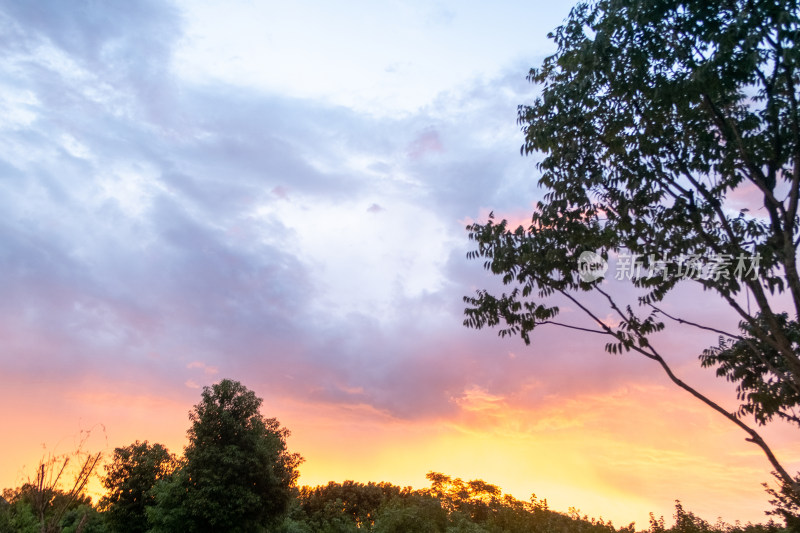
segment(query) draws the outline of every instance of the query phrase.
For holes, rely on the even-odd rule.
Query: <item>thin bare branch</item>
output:
[[[550,320],[546,320],[548,321],[539,322],[540,325],[549,324],[570,329],[591,333],[601,334],[605,335],[609,335],[609,332],[601,330],[594,329],[588,328],[572,325]]]
[[[732,334],[719,329],[703,325],[678,317],[673,316],[651,303],[647,304],[657,312],[672,320],[681,324],[689,325],[700,329],[716,333],[723,336],[738,340],[743,340],[743,338],[739,335]]]

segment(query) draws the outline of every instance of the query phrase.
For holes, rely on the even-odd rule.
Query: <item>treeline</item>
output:
[[[664,518],[651,518],[649,528],[637,531],[633,525],[617,528],[612,523],[583,516],[575,509],[562,513],[549,509],[546,500],[521,501],[501,493],[497,487],[479,480],[465,482],[437,473],[431,473],[427,475],[433,486],[427,489],[415,490],[386,483],[331,482],[324,486],[298,488],[281,522],[271,527],[265,526],[260,530],[281,533],[527,533],[607,533],[645,531],[652,533],[758,533],[789,531],[773,523],[757,525],[733,526],[721,523],[711,524],[684,510],[680,503],[675,504],[675,525],[666,528]],[[84,495],[68,503],[57,525],[48,521],[69,498],[63,491],[56,491],[42,523],[37,515],[32,486],[15,490],[4,490],[4,498],[9,501],[0,514],[0,532],[120,533],[139,530],[138,525],[147,522],[147,502],[139,508],[146,512],[138,516],[132,508],[122,512],[130,522],[113,520],[109,509],[96,508]],[[228,529],[200,529],[200,531],[246,531],[232,523]]]
[[[414,490],[385,483],[330,482],[325,486],[301,488],[280,530],[286,533],[352,533],[368,531],[378,533],[591,533],[637,532],[633,524],[617,529],[611,522],[583,516],[573,507],[566,514],[549,509],[546,500],[538,500],[534,495],[529,502],[518,500],[509,495],[503,495],[498,487],[480,480],[466,482],[438,473],[430,472],[427,477],[431,483],[431,488]],[[734,526],[722,523],[712,525],[687,511],[677,501],[675,514],[676,524],[668,528],[663,517],[657,519],[651,515],[650,526],[643,530],[649,533],[759,533],[786,531],[773,522],[757,525]]]
[[[0,500],[0,533],[363,533],[545,533],[578,532],[593,533],[636,532],[633,524],[617,529],[612,523],[582,516],[575,508],[563,513],[549,509],[546,500],[521,501],[505,494],[496,486],[480,480],[467,481],[432,472],[427,475],[431,487],[417,490],[385,483],[331,482],[324,486],[297,488],[296,483],[301,457],[286,450],[287,429],[260,414],[261,399],[238,382],[226,380],[203,390],[202,400],[190,412],[189,442],[180,458],[170,453],[163,445],[138,442],[115,449],[101,477],[106,493],[95,505],[85,493],[89,478],[101,456],[79,452],[42,461],[32,478],[16,489],[5,489]],[[754,533],[788,531],[775,524],[735,526],[720,523],[712,525],[684,510],[678,501],[675,512],[675,525],[667,529],[664,519],[651,517],[648,533]]]

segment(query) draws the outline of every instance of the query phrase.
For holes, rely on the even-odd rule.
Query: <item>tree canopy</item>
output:
[[[137,441],[129,446],[115,448],[111,463],[105,466],[106,474],[102,482],[107,491],[100,502],[100,508],[106,512],[109,524],[115,531],[135,533],[145,533],[149,528],[146,509],[156,504],[153,489],[158,481],[166,479],[171,475],[179,462],[163,445]]]
[[[605,349],[613,353],[635,352],[656,362],[675,383],[739,426],[764,452],[781,483],[798,499],[800,486],[748,420],[752,416],[756,426],[777,417],[796,424],[800,392],[800,360],[797,334],[800,309],[800,279],[796,263],[800,190],[799,22],[797,1],[785,0],[601,0],[575,6],[565,23],[551,34],[558,51],[528,75],[542,90],[532,105],[519,106],[518,119],[525,136],[522,154],[541,153],[539,184],[546,190],[527,227],[513,228],[493,218],[467,227],[477,247],[468,256],[479,259],[511,289],[497,296],[484,289],[466,298],[465,325],[476,328],[500,326],[500,335],[519,335],[528,343],[533,329],[547,325],[597,333],[606,338]],[[731,413],[675,374],[658,346],[657,336],[669,323],[699,327],[721,338],[717,344],[699,356],[721,376],[737,384],[741,407]],[[662,303],[678,285],[693,284],[730,307],[738,318],[727,330],[691,321],[667,312]],[[585,276],[586,253],[596,262],[628,260],[628,278],[638,292],[636,305],[621,303],[613,285],[599,275]],[[555,297],[583,313],[586,322],[562,321]]]
[[[192,425],[188,431],[189,442],[184,453],[184,463],[170,481],[155,487],[157,505],[148,512],[155,531],[208,532],[260,532],[283,517],[292,497],[292,491],[298,475],[297,469],[301,456],[287,452],[286,437],[290,434],[276,419],[263,417],[260,412],[262,400],[239,382],[226,379],[203,390],[202,399],[189,414]]]

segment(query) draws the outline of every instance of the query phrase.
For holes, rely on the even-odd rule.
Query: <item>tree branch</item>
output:
[[[737,340],[744,340],[741,336],[732,334],[712,327],[706,326],[690,321],[678,317],[674,317],[653,304],[649,303],[648,305],[654,309],[654,310],[668,318],[681,324],[689,325],[704,330],[716,333]]]

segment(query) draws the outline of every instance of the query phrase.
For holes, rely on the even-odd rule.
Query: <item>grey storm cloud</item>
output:
[[[518,73],[477,83],[458,94],[446,94],[414,114],[391,118],[362,115],[348,109],[216,83],[194,84],[176,78],[171,71],[172,52],[182,33],[181,13],[167,3],[0,2],[0,53],[9,70],[0,75],[0,103],[7,118],[0,123],[0,264],[0,322],[14,325],[16,340],[2,361],[20,374],[42,366],[51,349],[62,374],[94,373],[106,378],[147,374],[153,383],[183,382],[186,365],[197,358],[225,373],[259,374],[273,389],[307,400],[371,405],[395,416],[411,418],[444,415],[455,409],[452,399],[476,383],[494,390],[521,386],[506,357],[508,347],[488,332],[468,331],[461,326],[462,296],[484,280],[479,265],[465,265],[466,237],[461,220],[483,209],[528,208],[537,195],[531,162],[518,157],[520,138],[514,120],[517,105],[528,97],[529,88]],[[278,204],[313,211],[314,207],[356,201],[360,213],[374,221],[400,211],[398,200],[420,206],[442,221],[452,254],[443,271],[446,284],[413,297],[398,294],[391,303],[400,318],[388,323],[368,308],[343,314],[325,307],[326,288],[297,245],[297,235],[276,215],[253,216],[258,207]],[[409,249],[409,255],[429,252]]]

